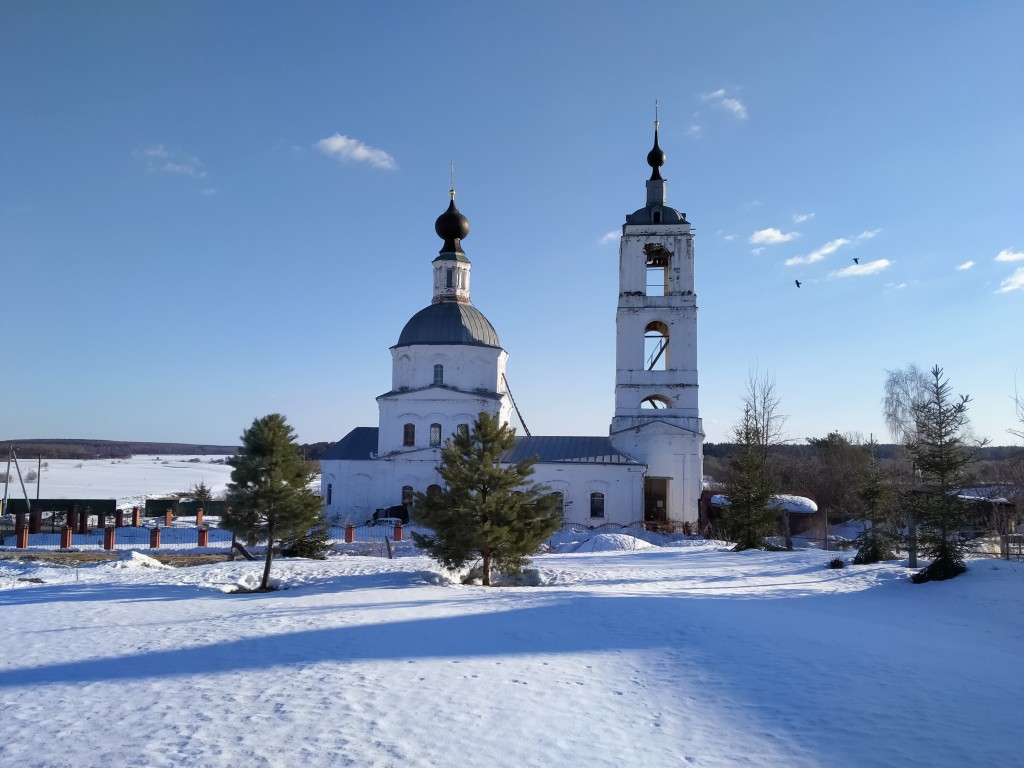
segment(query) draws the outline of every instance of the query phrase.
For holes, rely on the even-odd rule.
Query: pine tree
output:
[[[515,430],[487,413],[481,413],[469,431],[457,432],[445,442],[438,471],[447,487],[435,495],[416,493],[412,521],[429,529],[429,534],[413,533],[415,543],[448,568],[461,567],[473,559],[480,558],[483,585],[490,586],[492,568],[517,574],[544,540],[557,530],[560,524],[555,498],[546,487],[528,482],[536,459],[526,459],[506,466],[501,463],[502,456],[515,445]]]
[[[726,496],[729,503],[723,508],[722,521],[724,532],[728,539],[736,543],[735,551],[764,548],[764,538],[771,533],[776,524],[777,512],[769,507],[772,494],[766,478],[764,454],[761,449],[762,442],[759,428],[749,407],[744,410],[743,419],[734,431],[734,439],[739,447],[740,454],[730,462],[735,480],[728,487]]]
[[[964,479],[966,466],[973,461],[977,447],[967,442],[969,396],[963,395],[957,400],[948,381],[943,379],[943,370],[937,366],[931,370],[925,397],[913,406],[915,430],[913,439],[907,446],[921,477],[922,486],[910,494],[909,503],[914,506],[921,526],[920,539],[923,551],[932,558],[932,564],[912,577],[915,583],[952,578],[966,571],[965,559],[966,547],[960,536],[961,528],[970,520],[969,510],[957,493]]]
[[[228,510],[222,518],[222,526],[236,534],[245,535],[255,534],[267,542],[267,553],[260,590],[268,590],[274,543],[291,540],[304,534],[320,522],[322,515],[321,499],[307,486],[311,479],[292,430],[282,415],[274,413],[254,421],[241,437],[242,447],[238,454],[227,461],[233,468],[227,491]]]

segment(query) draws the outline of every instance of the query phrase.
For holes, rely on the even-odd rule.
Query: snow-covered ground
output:
[[[0,766],[303,766],[617,766],[851,766],[1005,766],[1019,764],[1024,688],[1024,565],[998,560],[974,560],[967,575],[947,583],[911,585],[902,563],[829,570],[823,566],[837,554],[819,551],[730,553],[717,543],[658,536],[563,531],[552,540],[552,553],[536,557],[532,588],[465,587],[405,542],[394,546],[397,559],[336,555],[327,561],[276,560],[273,572],[282,589],[270,594],[228,594],[234,585],[255,583],[263,563],[246,561],[172,570],[137,552],[110,563],[64,568],[0,559]],[[125,462],[51,462],[43,476],[43,496],[117,498],[122,506],[204,481],[217,492],[228,482],[230,467],[178,458],[138,457]]]
[[[44,462],[38,494],[41,498],[116,498],[121,508],[145,504],[145,499],[186,491],[194,485],[204,481],[217,496],[223,493],[230,479],[231,467],[224,462],[225,456],[165,456],[139,455],[127,459],[65,460],[50,459]],[[24,498],[17,474],[12,466],[9,493],[10,498]],[[19,462],[23,476],[30,471],[38,472],[38,461],[21,458]],[[36,498],[37,489],[35,481],[24,484],[30,499]]]
[[[537,556],[538,588],[462,587],[426,558],[334,557],[327,561],[278,560],[273,568],[282,589],[270,594],[232,595],[223,590],[256,578],[262,564],[242,562],[169,570],[139,554],[111,563],[65,568],[0,560],[0,766],[34,766],[638,766],[1006,766],[1019,764],[1024,688],[1024,570],[1018,563],[973,560],[969,573],[950,582],[912,585],[900,563],[827,570],[828,552],[730,553],[711,543],[682,542],[673,546]]]

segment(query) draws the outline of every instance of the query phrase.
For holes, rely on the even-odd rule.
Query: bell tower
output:
[[[694,290],[694,235],[684,213],[666,205],[666,182],[660,173],[666,158],[659,144],[659,122],[655,120],[654,145],[646,159],[653,172],[646,183],[646,206],[627,216],[620,241],[619,292],[616,320],[616,362],[615,411],[610,432],[613,446],[648,465],[644,491],[645,520],[649,523],[696,522],[702,483],[702,451],[704,435],[698,409],[696,298]]]

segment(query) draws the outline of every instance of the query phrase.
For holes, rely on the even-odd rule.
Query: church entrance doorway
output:
[[[669,478],[646,477],[644,484],[644,522],[658,525],[667,523],[668,519],[667,509],[668,503],[668,490]]]

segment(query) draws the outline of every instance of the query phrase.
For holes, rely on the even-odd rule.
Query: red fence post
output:
[[[86,509],[82,510],[79,515],[79,527],[78,532],[81,534],[89,534],[89,524],[91,507],[87,507]]]
[[[61,530],[60,539],[60,549],[67,549],[71,547],[72,537],[72,529],[70,526],[66,526]]]
[[[209,547],[209,529],[205,527],[200,527],[198,530],[198,547]]]
[[[171,508],[168,508],[165,513],[165,526],[170,528],[173,524],[173,512]]]
[[[66,512],[66,525],[72,529],[77,531],[78,523],[78,505],[69,505]]]
[[[203,526],[204,510],[202,507],[197,509],[196,516],[196,526]]]
[[[115,527],[124,527],[124,511],[121,509],[117,509],[115,515]]]
[[[27,524],[26,513],[22,511],[18,511],[16,514],[16,532],[20,532],[22,529],[26,528]]]
[[[42,511],[38,504],[33,504],[29,517],[29,532],[32,534],[40,533],[41,529]]]
[[[160,548],[160,543],[161,535],[159,527],[153,527],[150,532],[150,549],[156,549]]]
[[[106,512],[97,512],[97,528],[106,529]]]
[[[24,549],[28,548],[29,535],[29,531],[28,527],[22,527],[17,529],[16,536],[16,547],[20,549]]]
[[[394,541],[399,542],[403,541],[403,526],[400,522],[395,524],[394,529]]]
[[[115,549],[115,535],[116,527],[104,527],[104,550],[111,550]]]
[[[354,526],[350,523],[345,525],[345,543],[354,543]]]
[[[134,506],[132,512],[132,527],[141,527],[141,510],[139,506]]]

